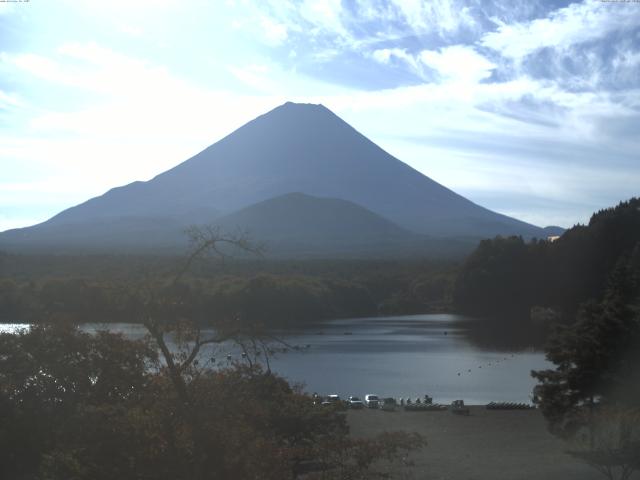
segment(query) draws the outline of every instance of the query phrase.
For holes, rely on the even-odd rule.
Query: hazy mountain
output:
[[[146,182],[137,182],[113,189],[101,196],[64,211],[38,226],[0,233],[0,245],[84,245],[138,245],[159,246],[170,245],[188,224],[213,222],[222,217],[228,222],[232,213],[263,201],[293,192],[348,201],[376,214],[404,229],[431,236],[491,237],[497,234],[517,234],[542,237],[547,235],[543,229],[488,210],[475,204],[428,178],[387,153],[321,105],[287,103],[255,119],[188,160]],[[293,226],[283,217],[277,226],[294,238]],[[262,225],[259,229],[272,232],[276,229]],[[300,232],[298,236],[302,239],[310,236]],[[238,218],[249,213],[237,212]]]
[[[218,219],[216,223],[228,231],[246,231],[251,238],[261,239],[265,244],[268,253],[277,255],[290,254],[310,256],[386,254],[401,255],[432,253],[451,255],[469,251],[474,246],[468,242],[447,242],[411,232],[352,202],[333,198],[319,198],[300,193],[291,193],[258,203]]]
[[[246,233],[253,242],[265,247],[266,254],[271,257],[345,257],[434,255],[443,256],[457,256],[470,252],[477,242],[467,239],[453,239],[433,238],[407,230],[380,216],[354,203],[339,199],[315,197],[300,193],[290,193],[254,204],[217,219],[215,223],[228,233]],[[131,216],[101,221],[87,221],[69,231],[69,224],[46,223],[29,228],[5,232],[5,245],[23,250],[42,251],[42,238],[46,239],[47,245],[62,253],[123,251],[133,253],[139,252],[166,253],[187,247],[185,225],[174,218],[152,218]]]
[[[290,193],[258,203],[221,218],[216,222],[227,230],[236,229],[247,229],[257,238],[273,241],[294,241],[318,243],[328,241],[351,242],[373,237],[382,240],[396,239],[415,235],[378,215],[360,206],[345,200],[330,198],[319,198],[300,193]]]
[[[81,222],[71,223],[49,221],[32,227],[10,230],[0,234],[0,247],[12,251],[65,253],[122,252],[138,253],[142,252],[159,253],[170,253],[187,246],[187,237],[184,232],[187,226],[175,218],[165,217],[125,216],[121,217],[90,219]]]

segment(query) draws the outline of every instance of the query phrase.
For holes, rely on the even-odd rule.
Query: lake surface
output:
[[[529,348],[517,351],[480,346],[473,342],[466,317],[447,314],[429,314],[425,315],[381,317],[334,320],[308,329],[280,335],[290,344],[302,346],[301,351],[291,350],[287,353],[279,353],[270,361],[272,369],[292,382],[303,383],[306,391],[323,394],[336,393],[344,397],[351,395],[363,396],[368,393],[413,399],[429,394],[434,398],[434,402],[447,403],[455,399],[463,399],[470,404],[484,404],[492,401],[529,402],[535,381],[530,376],[530,370],[549,368],[542,352]],[[231,344],[203,351],[201,361],[220,366],[228,365],[227,355],[231,355],[231,361],[243,361],[239,349]],[[124,333],[131,338],[141,338],[146,332],[143,326],[132,324],[85,324],[82,329],[89,331],[105,328]],[[0,325],[0,331],[14,331],[20,325]]]

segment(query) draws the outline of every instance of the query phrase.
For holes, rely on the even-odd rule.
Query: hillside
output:
[[[457,310],[476,315],[486,315],[529,316],[532,306],[550,307],[567,318],[573,318],[580,304],[588,300],[600,300],[617,269],[628,269],[640,280],[640,198],[633,198],[616,206],[594,213],[587,225],[578,225],[568,230],[555,242],[527,242],[517,237],[484,240],[463,264],[455,285],[454,300]]]
[[[500,234],[544,237],[546,232],[540,228],[485,209],[446,188],[391,156],[323,106],[287,103],[255,119],[188,160],[146,182],[137,182],[113,189],[103,195],[66,210],[40,225],[6,232],[0,235],[0,247],[25,248],[137,248],[141,247],[163,249],[175,245],[182,229],[192,224],[214,223],[221,218],[260,202],[294,192],[352,202],[407,230],[432,237],[463,237],[479,239]],[[278,222],[280,228],[290,231],[293,226]]]
[[[300,193],[291,193],[260,202],[218,219],[216,223],[228,231],[243,231],[248,233],[250,238],[258,239],[265,244],[268,254],[274,255],[337,256],[353,256],[382,255],[403,256],[430,252],[450,256],[460,255],[469,252],[473,246],[472,242],[460,240],[447,242],[411,232],[352,202],[333,198],[320,198]]]

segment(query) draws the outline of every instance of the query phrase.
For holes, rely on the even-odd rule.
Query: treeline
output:
[[[588,276],[574,281],[576,295],[594,297],[580,304],[574,319],[566,316],[549,331],[545,346],[546,358],[555,368],[531,372],[538,383],[534,389],[534,400],[547,420],[550,432],[562,438],[572,447],[567,453],[584,462],[609,478],[632,478],[635,470],[640,470],[640,369],[640,274],[638,231],[638,200],[633,200],[594,215],[588,229],[580,232],[583,237],[574,237],[573,246],[584,249],[571,253],[578,254],[588,252],[594,259],[577,272]],[[568,243],[562,248],[569,249],[573,244]]]
[[[179,308],[183,314],[207,323],[217,319],[241,318],[271,326],[291,326],[331,318],[387,314],[420,313],[445,310],[450,303],[451,291],[456,272],[456,264],[431,262],[347,261],[272,262],[261,260],[224,263],[213,261],[198,263],[179,285],[171,286],[171,280],[184,262],[184,258],[157,257],[81,256],[76,257],[3,255],[0,259],[0,321],[37,323],[45,318],[79,322],[140,322],[139,314],[151,296],[166,298],[164,315]]]
[[[590,299],[598,300],[603,298],[608,279],[618,265],[628,265],[636,272],[640,272],[640,199],[634,198],[615,207],[602,210],[594,214],[586,226],[580,225],[573,227],[555,241],[537,240],[526,242],[521,237],[497,238],[482,241],[461,267],[453,291],[453,305],[459,311],[470,314],[494,317],[514,317],[529,318],[532,310],[547,314],[566,321],[573,319],[581,304]],[[552,310],[538,309],[534,307],[547,307]]]

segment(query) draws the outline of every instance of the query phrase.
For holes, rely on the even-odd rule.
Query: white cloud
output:
[[[21,217],[17,219],[11,216],[4,215],[0,212],[0,232],[11,229],[25,227],[33,225],[40,222],[40,219],[36,217]]]
[[[613,60],[613,65],[615,70],[622,69],[627,69],[634,68],[640,66],[640,52],[631,50],[630,49],[623,51],[619,51]]]
[[[290,37],[291,31],[299,34],[317,49],[327,48],[327,43],[350,51],[368,53],[367,46],[383,41],[391,41],[406,37],[408,31],[412,31],[416,36],[432,33],[448,37],[453,35],[464,29],[478,30],[479,26],[473,16],[470,7],[460,0],[391,0],[387,2],[373,2],[362,0],[357,0],[347,8],[342,0],[304,0],[297,2],[286,0],[267,0],[257,3],[244,3],[236,5],[242,12],[243,20],[234,22],[235,27],[251,29],[256,18],[265,30],[270,31],[277,26],[277,30],[273,31],[273,45],[280,45],[284,38],[284,31]],[[364,27],[362,22],[368,22],[372,25]]]
[[[442,77],[453,81],[469,83],[474,83],[489,77],[492,71],[496,66],[485,57],[480,54],[471,47],[460,45],[455,45],[436,51],[425,50],[421,52],[419,57],[422,62],[437,71]]]
[[[496,31],[490,32],[484,35],[481,41],[483,46],[499,51],[504,56],[516,59],[520,59],[542,48],[548,47],[557,48],[564,48],[591,40],[601,38],[613,31],[619,31],[638,26],[640,22],[640,9],[636,4],[628,5],[603,2],[596,0],[587,0],[584,2],[571,4],[567,7],[554,11],[546,18],[537,19],[527,22],[511,24],[501,24]]]
[[[270,92],[274,90],[275,86],[268,75],[269,69],[266,65],[252,64],[242,66],[232,66],[228,67],[229,71],[241,82],[255,90],[261,92]]]
[[[388,65],[395,59],[408,66],[411,72],[423,79],[428,80],[429,76],[425,67],[433,70],[438,73],[442,82],[468,83],[476,83],[489,77],[496,65],[480,54],[473,47],[462,45],[456,45],[436,50],[423,50],[415,54],[409,53],[406,49],[394,48],[377,49],[371,53],[371,57],[379,63]]]
[[[391,3],[399,12],[410,28],[411,28],[417,33],[427,33],[435,31],[442,35],[454,33],[463,28],[475,28],[476,23],[467,6],[463,6],[462,2],[451,0],[434,0],[427,2],[420,0],[392,0]]]
[[[0,53],[0,61],[3,65],[12,67],[45,81],[102,94],[127,95],[129,91],[137,94],[146,92],[153,93],[157,85],[173,81],[162,67],[153,66],[147,62],[120,54],[93,43],[67,43],[57,49],[59,56],[55,58],[30,53],[20,54]],[[69,60],[80,60],[75,62]]]
[[[68,70],[62,69],[58,63],[51,59],[35,54],[28,53],[24,54],[8,54],[3,51],[0,55],[0,63],[5,67],[17,67],[18,69],[45,80],[52,82],[65,84],[71,86],[78,86],[77,78],[73,73]]]
[[[286,40],[295,43],[294,33],[309,50],[308,56],[319,62],[326,62],[334,58],[337,53],[342,53],[346,51],[362,53],[368,52],[368,46],[381,41],[397,39],[404,35],[385,25],[400,14],[391,6],[384,8],[370,4],[359,2],[354,6],[355,10],[346,8],[341,0],[304,0],[300,2],[285,0],[266,0],[258,3],[243,3],[239,7],[243,20],[234,20],[233,25],[251,33],[257,23],[262,37],[271,35],[273,39],[260,39],[273,46],[280,46]],[[365,18],[382,24],[378,30],[369,32],[362,28],[360,24]]]
[[[180,0],[136,0],[134,3],[129,0],[112,0],[108,2],[101,2],[69,0],[59,0],[59,3],[66,3],[66,8],[85,8],[98,14],[113,14],[120,17],[128,15],[136,15],[140,14],[149,15],[150,12],[156,12],[170,9],[181,6],[184,2]]]
[[[24,106],[24,102],[21,100],[17,94],[10,94],[0,90],[0,110],[5,109],[19,107]]]
[[[122,32],[133,37],[138,37],[136,38],[142,37],[144,31],[141,27],[130,24],[125,23],[121,23],[117,25],[117,29]]]
[[[11,3],[7,2],[0,2],[0,15],[7,15],[15,12],[16,10],[15,5]]]
[[[375,50],[371,53],[371,57],[376,61],[383,64],[390,64],[393,59],[396,59],[407,65],[412,72],[422,78],[424,78],[424,68],[423,64],[418,57],[415,56],[408,53],[406,49],[396,48],[388,48],[386,49],[379,49]]]
[[[19,195],[19,205],[28,205],[34,202],[39,202],[39,200],[29,200],[29,197],[34,194],[54,195],[58,197],[73,196],[82,195],[88,193],[81,190],[83,189],[70,189],[71,183],[64,177],[51,176],[46,180],[39,180],[24,182],[4,182],[0,183],[0,203],[4,204],[11,203],[17,203]]]
[[[343,10],[341,0],[304,0],[299,9],[299,13],[301,17],[321,31],[326,32],[345,38],[349,38],[350,36],[342,20]]]
[[[398,49],[379,49],[372,52],[372,58],[380,63],[386,64],[390,63],[391,57],[394,53],[394,51],[406,53],[406,50]]]
[[[266,16],[262,16],[260,23],[262,27],[266,43],[272,46],[278,46],[283,44],[288,39],[288,30],[286,25],[282,23],[279,23]]]

